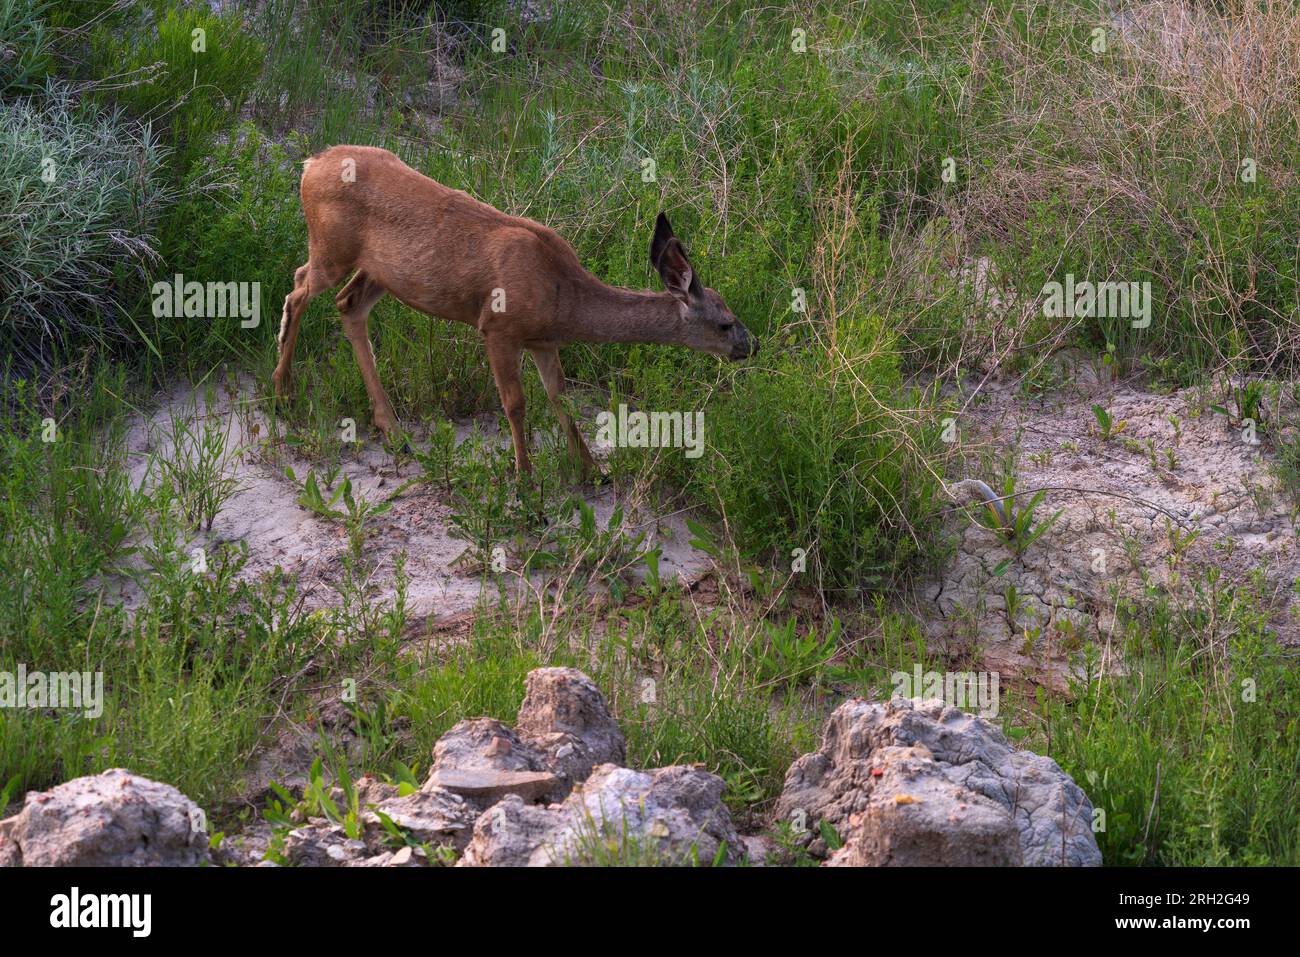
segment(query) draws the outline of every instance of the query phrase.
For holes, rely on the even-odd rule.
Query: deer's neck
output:
[[[681,342],[684,330],[678,302],[670,293],[631,290],[610,286],[592,277],[581,284],[565,330],[569,338],[579,341],[667,344]]]

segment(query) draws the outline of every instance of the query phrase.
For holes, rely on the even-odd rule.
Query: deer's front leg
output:
[[[547,348],[534,348],[530,350],[558,421],[565,432],[570,454],[580,465],[584,477],[600,476],[600,470],[579,429],[564,407],[565,379],[557,347]]]
[[[488,358],[504,411],[510,425],[517,473],[521,476],[531,475],[531,465],[528,454],[525,427],[525,401],[521,378],[520,366],[522,351],[518,345],[493,337],[485,339]]]
[[[373,349],[368,336],[368,316],[375,303],[384,295],[385,289],[359,271],[335,299],[341,314],[344,334],[351,344],[371,403],[374,422],[390,443],[398,436],[399,424],[390,400],[383,387],[377,371]]]

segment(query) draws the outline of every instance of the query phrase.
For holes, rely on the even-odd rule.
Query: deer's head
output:
[[[675,236],[667,217],[661,212],[658,216],[650,250],[651,263],[658,272],[667,290],[677,299],[682,328],[681,345],[734,360],[748,358],[758,351],[758,342],[739,321],[716,291],[703,286],[689,261],[682,243]]]

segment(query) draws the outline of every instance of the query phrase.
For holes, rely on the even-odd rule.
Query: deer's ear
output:
[[[682,302],[687,302],[691,296],[700,294],[700,285],[681,243],[673,234],[671,226],[664,214],[660,213],[657,218],[655,232],[651,245],[651,261],[658,272],[667,290]]]
[[[660,258],[669,240],[675,237],[670,222],[664,213],[660,212],[657,217],[653,236],[650,248],[650,259],[653,266],[658,270]]]

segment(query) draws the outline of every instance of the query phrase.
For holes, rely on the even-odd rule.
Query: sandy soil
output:
[[[299,489],[284,473],[288,465],[301,482],[314,465],[281,443],[273,454],[264,445],[270,426],[250,400],[253,384],[244,382],[234,397],[219,388],[210,403],[205,390],[178,387],[152,410],[131,419],[127,436],[128,469],[136,487],[157,481],[152,459],[175,455],[169,418],[175,411],[199,424],[216,419],[226,434],[225,473],[239,484],[217,515],[211,530],[195,536],[185,547],[213,548],[225,542],[245,542],[250,556],[240,576],[253,581],[278,567],[297,578],[307,608],[334,606],[349,541],[342,525],[313,513],[298,503]],[[455,564],[467,545],[449,534],[450,499],[443,489],[422,482],[399,494],[389,512],[371,520],[363,558],[372,567],[373,601],[386,602],[395,597],[394,562],[404,552],[406,556],[407,602],[412,619],[438,624],[498,598],[497,585],[472,569]],[[662,548],[660,575],[690,583],[712,567],[707,556],[691,547],[684,514],[660,515],[646,505],[623,500],[612,486],[575,488],[593,509],[599,526],[605,527],[615,507],[622,503],[628,518]],[[374,503],[393,495],[404,482],[421,474],[419,463],[407,462],[398,470],[383,447],[369,438],[367,424],[358,422],[361,449],[345,455],[341,474],[350,477],[355,495]],[[495,416],[484,415],[477,421],[455,422],[460,442],[477,426],[483,434],[506,445],[508,437],[499,435]],[[139,586],[126,577],[110,583],[121,603],[133,608],[141,598]],[[415,435],[417,447],[425,439]]]

